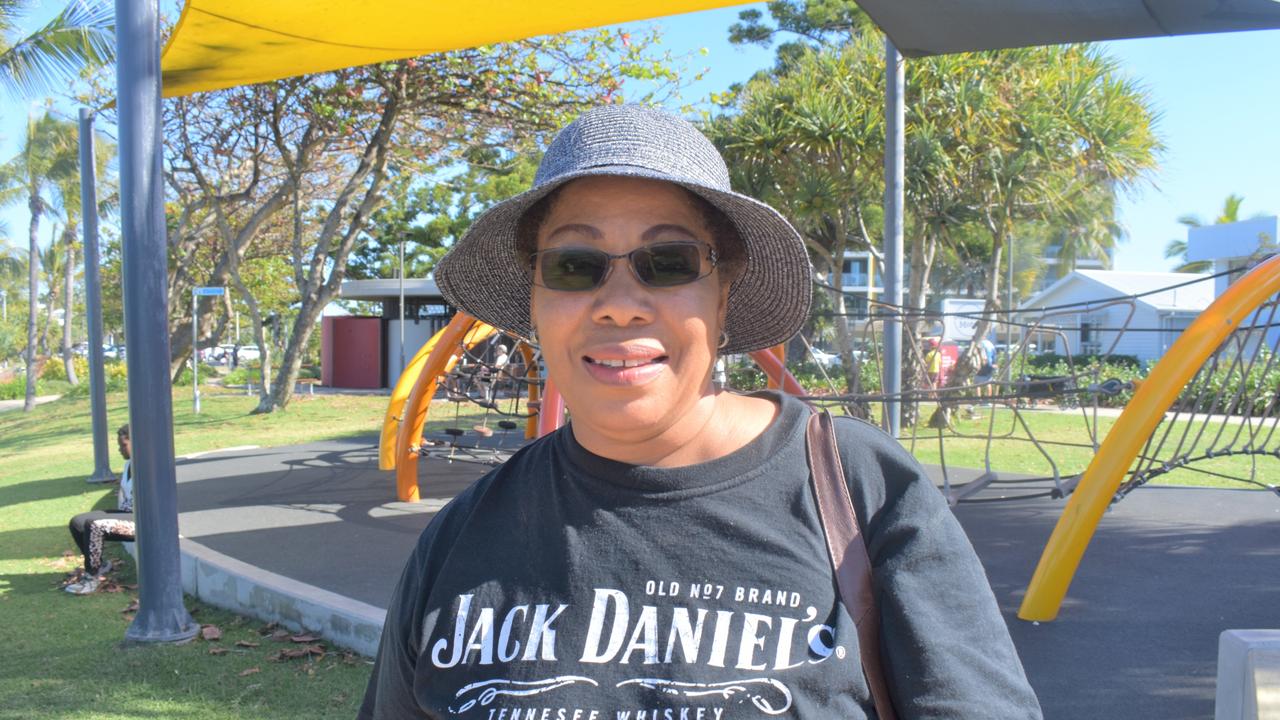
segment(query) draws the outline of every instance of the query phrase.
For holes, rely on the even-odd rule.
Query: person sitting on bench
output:
[[[98,589],[102,576],[111,569],[111,563],[102,559],[103,544],[107,541],[132,541],[136,538],[133,510],[133,480],[131,472],[131,444],[129,427],[126,423],[117,432],[118,449],[125,462],[117,493],[117,509],[82,513],[75,515],[69,522],[70,531],[84,558],[83,570],[79,581],[66,585],[65,590],[70,593],[80,595],[90,594]]]

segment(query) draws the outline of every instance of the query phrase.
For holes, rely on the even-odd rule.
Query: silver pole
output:
[[[200,396],[198,386],[198,365],[199,359],[197,339],[198,341],[198,300],[195,287],[192,290],[192,358],[193,382],[193,414],[200,414]]]
[[[105,379],[102,330],[101,290],[99,268],[98,221],[96,190],[96,168],[93,132],[93,114],[86,108],[79,108],[81,192],[85,274],[86,314],[88,330],[88,354],[92,428],[95,468],[87,482],[100,483],[113,479],[110,463],[108,439],[109,432],[105,398]]]
[[[405,300],[404,281],[404,249],[405,241],[402,233],[399,244],[399,365],[396,377],[403,373],[405,366],[405,311],[404,304]]]
[[[904,134],[905,116],[904,93],[905,80],[903,59],[887,36],[885,40],[886,84],[885,206],[884,220],[885,294],[890,306],[885,324],[884,375],[884,394],[892,398],[885,403],[886,430],[895,437],[901,432],[901,402],[898,398],[902,388],[903,329],[900,311],[903,301],[903,219],[904,191]]]
[[[125,635],[126,643],[180,642],[192,638],[200,630],[183,605],[178,536],[169,337],[167,323],[167,252],[163,206],[158,0],[116,0],[117,88],[125,330],[128,344],[129,410],[132,431],[138,566],[139,608]]]

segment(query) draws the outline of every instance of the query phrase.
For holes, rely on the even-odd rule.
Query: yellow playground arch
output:
[[[1187,384],[1214,353],[1260,307],[1280,291],[1280,255],[1262,263],[1232,285],[1186,329],[1140,385],[1099,448],[1069,500],[1043,552],[1018,613],[1023,620],[1048,621],[1055,619],[1065,594],[1101,518],[1146,443]]]

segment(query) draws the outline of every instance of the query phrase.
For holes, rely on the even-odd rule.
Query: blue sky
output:
[[[1280,30],[1274,31],[1119,41],[1104,44],[1129,75],[1145,86],[1160,117],[1158,128],[1167,147],[1151,183],[1122,200],[1120,218],[1130,233],[1116,255],[1116,269],[1136,271],[1168,269],[1173,264],[1162,257],[1165,244],[1175,237],[1185,238],[1185,230],[1175,219],[1190,212],[1211,221],[1229,193],[1243,195],[1243,215],[1280,214],[1280,71],[1277,67]],[[657,21],[664,31],[664,44],[675,56],[690,54],[689,71],[708,69],[703,79],[685,90],[684,102],[696,102],[772,63],[772,50],[757,47],[741,48],[727,43],[727,29],[744,7],[764,7],[760,4],[677,16]],[[6,99],[0,107],[0,160],[16,153],[28,108]],[[20,207],[0,211],[0,219],[8,224],[12,242],[25,247],[27,216]],[[706,56],[696,55],[701,48],[707,48]]]

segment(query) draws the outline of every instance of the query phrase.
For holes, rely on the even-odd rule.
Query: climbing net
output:
[[[1118,499],[1155,478],[1178,470],[1268,489],[1280,495],[1280,486],[1275,483],[1276,472],[1260,475],[1260,461],[1280,459],[1280,362],[1280,324],[1277,317],[1280,297],[1272,296],[1222,342],[1186,385],[1148,440],[1117,494]]]
[[[952,504],[1067,496],[1071,492],[1141,379],[1143,368],[1131,357],[1116,352],[1137,337],[1168,349],[1183,327],[1142,327],[1135,324],[1139,299],[1214,279],[1214,275],[1130,296],[1032,309],[926,315],[887,305],[864,323],[859,345],[872,351],[860,360],[881,368],[884,327],[895,315],[904,329],[904,390],[892,395],[879,392],[840,393],[833,379],[825,377],[830,394],[809,396],[814,403],[839,406],[852,415],[884,421],[885,410],[894,400],[902,407],[903,440],[918,458],[940,467],[943,490]],[[1254,321],[1237,329],[1203,364],[1151,437],[1116,499],[1155,477],[1180,469],[1183,481],[1192,473],[1275,490],[1260,478],[1259,460],[1280,457],[1280,362],[1276,361],[1280,339],[1273,299],[1253,313]],[[1008,340],[993,364],[975,347],[936,359],[928,341],[959,321],[993,329],[995,337]],[[978,473],[956,470],[956,465],[981,466]],[[1088,355],[1074,355],[1072,347],[1089,347]],[[936,449],[924,445],[929,435],[936,437]],[[1043,355],[1045,349],[1060,349],[1060,354]],[[807,340],[805,350],[817,358]]]
[[[469,345],[462,341],[457,348],[457,361],[438,383],[437,401],[428,413],[428,427],[443,425],[437,432],[424,433],[419,457],[497,465],[504,463],[524,442],[527,423],[536,416],[538,405],[536,398],[541,384],[539,369],[540,357],[537,348],[521,338],[500,334],[495,334],[480,343]]]

